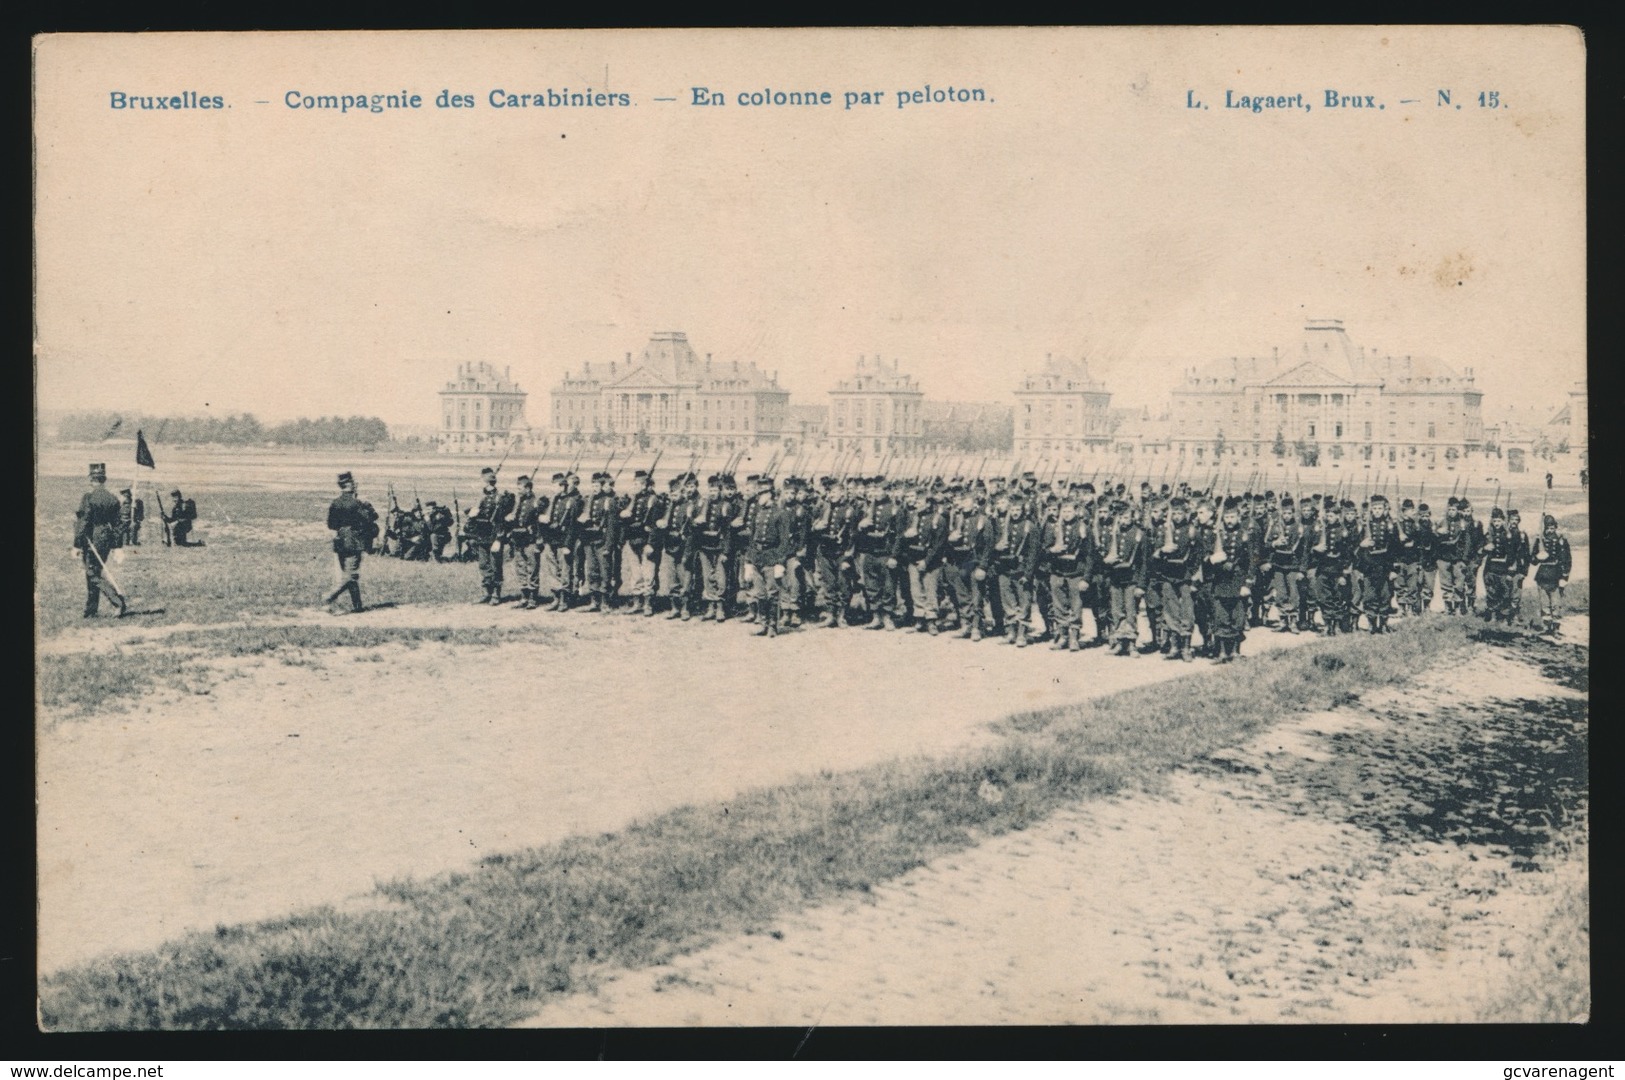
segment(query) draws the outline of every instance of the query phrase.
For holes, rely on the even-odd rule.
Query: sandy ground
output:
[[[185,931],[274,916],[317,904],[351,902],[381,880],[462,868],[481,856],[621,827],[641,817],[824,769],[840,770],[907,755],[939,756],[991,737],[987,725],[1013,711],[1069,702],[1187,674],[1204,666],[1088,650],[1079,654],[898,633],[805,630],[770,642],[752,640],[749,627],[453,605],[413,605],[333,619],[319,613],[255,620],[255,625],[316,621],[341,626],[553,627],[548,641],[485,647],[432,644],[296,653],[214,662],[222,676],[204,696],[161,689],[126,711],[58,722],[42,714],[39,734],[40,968],[46,972],[111,951],[149,947]],[[107,627],[69,631],[42,644],[52,652],[108,646]],[[120,641],[154,645],[183,627],[120,626]],[[1248,641],[1250,653],[1300,644],[1312,639],[1259,632]]]
[[[1439,705],[1578,695],[1541,679],[1532,666],[1483,649],[1471,665],[1429,672],[1416,689],[1372,694],[1359,705],[1306,715],[1172,777],[1165,790],[1101,799],[1057,813],[1035,828],[987,840],[965,853],[941,858],[859,899],[836,902],[780,920],[769,932],[725,940],[654,969],[598,971],[595,989],[552,1002],[524,1026],[865,1025],[1052,1023],[1445,1022],[1470,1020],[1503,990],[1526,939],[1552,902],[1556,874],[1510,873],[1507,853],[1486,845],[1382,840],[1378,833],[1316,812],[1305,792],[1290,783],[1294,768],[1338,754],[1335,736],[1365,730],[1387,739],[1394,722],[1377,714],[1394,705],[1406,709],[1406,724],[1427,725]]]

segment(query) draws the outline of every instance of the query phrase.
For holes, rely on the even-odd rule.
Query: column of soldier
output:
[[[1394,517],[1381,490],[1357,502],[1341,493],[1308,495],[1220,491],[1217,485],[1104,483],[1040,477],[1032,470],[1005,477],[848,475],[748,475],[739,486],[730,463],[703,479],[690,469],[671,477],[660,491],[652,467],[635,471],[630,492],[619,493],[608,469],[592,473],[585,492],[575,468],[551,474],[552,493],[538,493],[530,476],[519,476],[513,491],[498,491],[497,470],[483,469],[483,492],[461,517],[431,502],[427,512],[399,512],[397,554],[442,560],[448,543],[479,561],[483,604],[502,604],[505,568],[517,576],[520,608],[752,623],[763,637],[804,626],[953,633],[973,641],[995,638],[1019,647],[1047,639],[1055,650],[1107,645],[1119,657],[1161,652],[1167,659],[1229,661],[1239,656],[1248,629],[1268,625],[1283,633],[1384,633],[1394,618],[1421,616],[1438,590],[1445,612],[1513,623],[1521,617],[1522,583],[1533,565],[1541,597],[1541,631],[1556,633],[1571,560],[1568,545],[1549,514],[1534,541],[1521,530],[1518,511],[1494,506],[1486,529],[1465,497],[1450,496],[1442,525],[1435,526],[1429,505],[1405,498]],[[1084,641],[1083,610],[1091,611],[1092,640]],[[1151,638],[1140,644],[1142,614]]]

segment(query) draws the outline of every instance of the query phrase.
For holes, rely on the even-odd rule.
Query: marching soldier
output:
[[[578,586],[576,548],[576,522],[582,510],[583,500],[578,489],[579,477],[574,472],[553,474],[550,480],[558,486],[538,526],[546,546],[547,586],[555,598],[547,610],[563,612],[569,609]]]
[[[339,597],[348,593],[352,611],[357,613],[363,610],[359,581],[363,554],[371,550],[379,533],[378,514],[372,506],[359,498],[352,474],[346,470],[336,477],[341,494],[330,503],[326,526],[335,533],[332,544],[338,563],[341,581],[338,586],[325,596],[325,604],[330,610]]]
[[[656,519],[651,534],[653,542],[658,544],[661,550],[656,579],[656,595],[665,595],[669,604],[668,619],[687,619],[691,617],[690,604],[693,598],[693,565],[689,548],[689,531],[698,502],[697,480],[692,473],[682,473],[669,480],[664,518]]]
[[[1523,589],[1531,564],[1531,549],[1530,538],[1521,528],[1520,512],[1515,508],[1508,508],[1507,513],[1507,527],[1513,550],[1513,557],[1510,569],[1510,621],[1516,624],[1521,620]]]
[[[1514,550],[1513,539],[1507,527],[1505,512],[1496,505],[1491,512],[1489,528],[1485,538],[1483,571],[1485,598],[1483,618],[1491,622],[1512,621],[1510,593],[1513,587],[1513,567],[1518,557]]]
[[[647,470],[638,469],[634,474],[635,491],[618,512],[622,551],[621,566],[631,566],[630,592],[635,604],[628,612],[634,615],[653,615],[661,551],[659,544],[651,541],[651,526],[666,514],[666,499],[655,490],[653,478]]]
[[[1192,595],[1196,584],[1196,526],[1185,514],[1189,504],[1181,494],[1168,504],[1168,517],[1163,526],[1162,542],[1152,569],[1162,591],[1162,621],[1166,631],[1163,637],[1163,656],[1168,659],[1191,659],[1191,633],[1197,625]]]
[[[1111,516],[1105,521],[1107,541],[1100,564],[1104,568],[1103,579],[1110,592],[1110,618],[1113,655],[1131,656],[1139,634],[1138,601],[1145,591],[1146,548],[1143,530],[1127,502],[1115,499],[1111,505]]]
[[[1371,633],[1387,633],[1394,595],[1394,582],[1398,575],[1394,563],[1399,543],[1398,531],[1394,522],[1388,515],[1387,498],[1379,492],[1371,496],[1367,523],[1359,544],[1359,566],[1365,585],[1362,597],[1362,607]]]
[[[1425,577],[1422,568],[1427,553],[1425,539],[1421,534],[1418,511],[1413,500],[1407,497],[1401,502],[1399,519],[1396,523],[1396,545],[1394,560],[1397,577],[1395,584],[1395,596],[1400,614],[1419,617],[1425,605],[1422,595]]]
[[[893,576],[897,560],[892,556],[894,519],[897,514],[882,478],[876,477],[871,480],[872,490],[856,526],[855,541],[856,564],[870,621],[867,629],[898,629],[895,607],[896,588]]]
[[[1340,508],[1333,503],[1328,503],[1325,514],[1316,525],[1310,550],[1310,576],[1315,604],[1321,615],[1324,631],[1328,637],[1352,631],[1351,588],[1349,579],[1352,542],[1355,538],[1343,521]],[[1351,500],[1345,500],[1346,507],[1355,508]]]
[[[1427,613],[1431,608],[1438,581],[1438,537],[1434,527],[1430,506],[1425,502],[1418,502],[1414,535],[1420,565],[1419,600],[1416,614]]]
[[[1160,580],[1152,570],[1159,557],[1158,546],[1164,533],[1168,510],[1168,486],[1162,484],[1162,490],[1145,511],[1144,544],[1141,573],[1141,587],[1144,593],[1144,604],[1151,637],[1149,642],[1141,648],[1141,652],[1161,651],[1164,647],[1163,597]]]
[[[1543,532],[1534,542],[1531,553],[1531,561],[1535,567],[1535,583],[1540,593],[1542,634],[1556,635],[1563,612],[1563,595],[1572,567],[1572,555],[1568,539],[1561,534],[1554,516],[1547,514],[1542,519]]]
[[[120,501],[106,490],[106,464],[96,463],[89,466],[89,479],[92,486],[82,497],[76,516],[73,548],[82,561],[86,584],[86,597],[83,618],[95,617],[99,611],[100,597],[104,591],[117,608],[117,614],[122,617],[127,612],[127,600],[106,575],[106,561],[122,542],[120,522],[121,512]]]
[[[1028,509],[1031,486],[1027,485],[1000,499],[1005,504],[994,521],[998,538],[994,543],[993,568],[998,577],[998,585],[1005,617],[1005,641],[1018,647],[1027,647],[1034,601],[1034,583],[1040,552],[1041,528]],[[944,538],[946,534],[946,520],[944,516]]]
[[[820,627],[837,628],[843,626],[851,592],[847,585],[846,575],[851,564],[854,527],[857,519],[843,483],[838,477],[824,476],[819,483],[825,490],[819,509],[809,528],[809,542],[815,566],[816,604],[823,611]]]
[[[613,559],[618,539],[613,478],[606,470],[593,473],[592,479],[597,489],[586,501],[576,520],[578,541],[583,552],[583,577],[592,601],[589,606],[577,610],[592,613],[607,613],[614,609],[614,572]]]
[[[729,574],[728,569],[733,542],[731,504],[725,494],[720,474],[712,474],[707,479],[707,496],[695,511],[690,526],[690,545],[698,566],[702,581],[701,599],[705,605],[703,619],[724,622],[728,617],[726,601]]]
[[[1227,498],[1221,512],[1221,518],[1214,530],[1214,548],[1206,557],[1206,576],[1211,583],[1214,641],[1212,651],[1215,663],[1230,663],[1240,652],[1246,629],[1246,602],[1251,593],[1253,577],[1252,560],[1253,555],[1247,532],[1241,524],[1238,506],[1233,498]]]
[[[952,601],[957,611],[961,638],[979,641],[984,637],[987,584],[992,564],[995,539],[993,523],[977,495],[966,487],[959,492],[959,504],[950,516],[949,529],[945,538],[946,576]]]
[[[787,562],[793,550],[794,538],[790,521],[780,506],[776,505],[773,477],[764,475],[757,478],[758,490],[755,500],[755,513],[751,515],[751,534],[746,550],[746,577],[748,581],[759,627],[753,632],[758,636],[777,637],[779,624],[779,585],[787,573]]]
[[[1192,610],[1194,627],[1201,635],[1203,644],[1197,655],[1217,656],[1213,619],[1214,603],[1212,577],[1207,571],[1206,555],[1213,550],[1217,525],[1215,509],[1208,497],[1204,496],[1197,502],[1192,526],[1193,530],[1192,589]]]
[[[1279,632],[1297,633],[1302,619],[1303,599],[1300,591],[1306,568],[1305,522],[1297,512],[1291,495],[1283,495],[1278,516],[1272,518],[1265,536],[1265,560],[1260,567],[1261,574],[1271,574],[1271,590],[1277,610],[1279,622],[1276,628]]]
[[[1050,648],[1077,652],[1081,647],[1081,614],[1093,567],[1089,530],[1079,518],[1077,501],[1068,495],[1060,500],[1059,516],[1054,523],[1046,526],[1041,539],[1051,594],[1051,606],[1055,617],[1057,633]]]
[[[503,582],[503,559],[502,546],[508,530],[515,501],[512,494],[498,492],[496,470],[486,467],[481,470],[483,489],[479,502],[468,510],[467,535],[476,552],[479,564],[483,594],[475,603],[500,605]]]
[[[532,610],[540,606],[540,537],[541,515],[545,512],[548,500],[535,494],[531,477],[522,475],[517,478],[507,540],[517,571],[521,593],[520,610]]]
[[[1469,585],[1473,540],[1470,526],[1461,511],[1459,502],[1452,497],[1446,511],[1445,527],[1442,534],[1436,534],[1435,542],[1443,599],[1447,614],[1464,615],[1469,611]]]
[[[946,556],[947,519],[935,497],[912,491],[907,494],[902,528],[898,530],[895,551],[896,558],[905,569],[916,632],[940,633],[939,601],[942,571]]]

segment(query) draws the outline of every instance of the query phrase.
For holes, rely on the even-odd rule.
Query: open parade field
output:
[[[1575,544],[1573,614],[1555,643],[1438,616],[1400,624],[1397,634],[1327,639],[1253,631],[1242,664],[1222,668],[891,632],[802,630],[759,642],[746,626],[474,606],[476,567],[365,560],[363,614],[332,619],[319,605],[336,569],[323,519],[337,469],[355,468],[365,498],[470,495],[479,463],[441,458],[345,459],[323,455],[173,455],[159,477],[197,499],[203,548],[164,549],[155,521],[113,572],[136,601],[128,618],[82,621],[83,576],[68,552],[85,453],[42,455],[36,524],[41,1017],[48,1028],[546,1025],[1572,1020],[1589,1009],[1587,876],[1588,507],[1580,490],[1559,487],[1546,498]],[[1544,497],[1532,477],[1507,492],[1532,525]]]

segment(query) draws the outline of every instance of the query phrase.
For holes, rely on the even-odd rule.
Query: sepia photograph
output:
[[[1589,523],[1585,38],[1561,26],[1300,26],[45,34],[33,40],[36,1023],[41,1032],[1428,1024],[1585,1024],[1590,1018]]]

